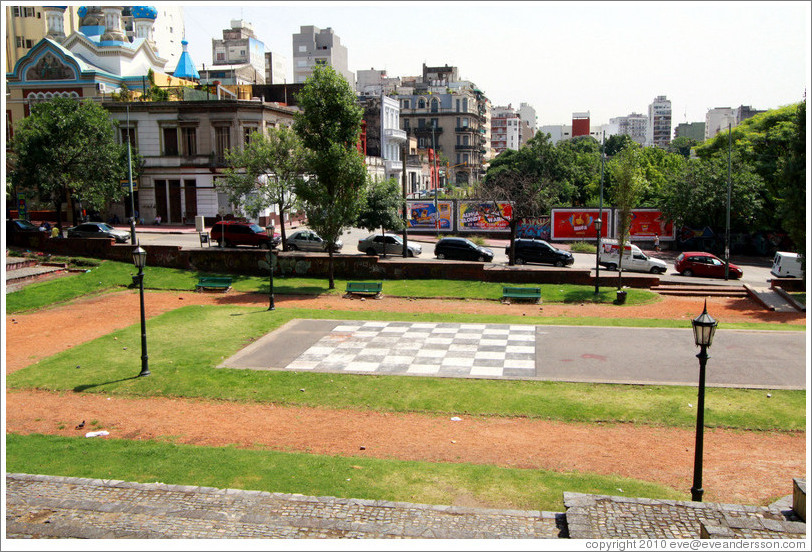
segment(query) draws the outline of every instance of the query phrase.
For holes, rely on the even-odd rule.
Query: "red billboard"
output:
[[[551,213],[551,229],[550,236],[551,240],[597,240],[597,235],[595,223],[601,212],[597,209],[584,209],[553,209]],[[608,221],[610,211],[604,208],[601,232],[601,237],[608,237],[609,227]]]
[[[634,209],[631,216],[630,235],[630,239],[653,239],[655,235],[659,235],[662,240],[674,240],[674,230],[672,221],[665,221],[661,219],[661,212],[656,209]]]

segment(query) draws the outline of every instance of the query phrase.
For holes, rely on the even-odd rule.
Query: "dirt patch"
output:
[[[486,463],[500,466],[614,474],[664,484],[686,493],[691,485],[694,431],[681,429],[644,427],[631,424],[570,424],[520,418],[463,417],[458,423],[445,416],[383,413],[161,398],[134,399],[99,395],[25,390],[7,392],[7,432],[82,435],[74,426],[82,420],[96,420],[117,439],[171,439],[176,442],[210,446],[234,445],[323,454],[448,462]],[[791,478],[805,476],[805,437],[804,433],[779,434],[718,430],[705,431],[704,485],[706,501],[760,504],[791,492]],[[131,290],[89,298],[30,313],[6,316],[6,373],[138,321],[139,294]],[[517,315],[691,319],[701,312],[704,298],[666,297],[654,304],[636,306],[502,304],[491,301],[414,300],[390,298],[361,300],[338,297],[278,296],[276,308],[298,307],[339,311],[345,310],[407,312],[503,313]],[[145,303],[148,318],[187,304],[267,306],[267,295],[231,293],[149,292]],[[747,299],[709,297],[708,310],[721,322],[761,321],[804,325],[804,314],[766,312]]]

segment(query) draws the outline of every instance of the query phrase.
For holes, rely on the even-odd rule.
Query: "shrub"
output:
[[[584,242],[576,242],[571,244],[570,251],[573,252],[584,253],[588,253],[595,254],[597,249],[595,245],[590,243]]]

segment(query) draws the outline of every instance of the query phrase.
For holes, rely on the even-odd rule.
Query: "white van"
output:
[[[624,247],[624,252],[622,264],[622,269],[625,271],[645,272],[655,274],[664,274],[667,270],[667,264],[663,261],[659,259],[645,255],[639,247],[633,244],[626,243]],[[599,255],[598,264],[603,267],[609,270],[616,270],[620,264],[619,254],[619,246],[617,240],[611,239],[601,239],[601,247]]]
[[[776,252],[771,270],[771,274],[777,277],[795,277],[802,278],[804,274],[802,263],[802,258],[799,254],[790,252]]]

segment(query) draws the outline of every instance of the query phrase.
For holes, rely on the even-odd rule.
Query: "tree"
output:
[[[283,251],[287,251],[287,245],[285,227],[285,213],[291,210],[296,204],[295,189],[304,181],[305,161],[305,151],[300,139],[292,129],[283,126],[269,129],[267,136],[259,132],[251,133],[248,144],[242,149],[230,149],[225,156],[229,167],[223,171],[226,176],[218,185],[218,189],[228,193],[231,204],[238,205],[253,217],[257,217],[260,211],[271,206],[277,206],[280,216],[280,227]]]
[[[662,196],[657,205],[665,217],[673,221],[677,224],[700,228],[707,226],[719,228],[725,226],[727,204],[728,170],[727,153],[721,153],[708,158],[687,161],[682,168],[669,175],[663,188]],[[744,162],[739,152],[734,152],[731,161],[731,229],[735,231],[750,231],[758,219],[762,218],[763,200],[761,192],[764,185],[762,180],[749,163]]]
[[[616,134],[618,135],[613,135],[607,138],[605,142],[605,154],[609,157],[613,157],[631,144],[635,144],[634,140],[629,135],[623,134]]]
[[[593,136],[580,136],[559,142],[556,147],[559,152],[561,162],[564,168],[564,178],[573,190],[572,205],[585,205],[590,198],[591,192],[598,189],[600,176],[600,159],[601,145]]]
[[[631,222],[632,209],[637,205],[646,183],[641,168],[641,148],[635,144],[626,147],[609,163],[607,170],[613,175],[613,185],[609,190],[614,206],[618,209],[617,238],[619,247],[618,272],[618,290],[622,289],[622,264],[626,241],[628,240]]]
[[[681,155],[686,159],[690,159],[691,149],[699,144],[697,140],[683,136],[679,136],[670,142],[667,147],[667,152],[674,153]]]
[[[403,229],[404,223],[399,212],[402,202],[401,190],[398,182],[394,177],[389,179],[370,183],[357,219],[356,226],[367,229],[372,232],[380,228],[383,237],[386,229],[398,231]],[[384,244],[383,255],[386,256],[386,248]]]
[[[329,266],[329,289],[334,289],[334,257],[335,244],[344,228],[353,224],[356,219],[367,183],[368,178],[362,155],[357,149],[363,111],[357,102],[355,93],[345,79],[328,66],[316,66],[312,76],[305,83],[297,97],[297,102],[303,112],[296,115],[294,128],[307,150],[305,163],[310,177],[295,188],[303,203],[309,225],[328,242]]]
[[[107,202],[120,199],[125,193],[120,184],[121,179],[127,176],[127,159],[126,146],[116,143],[114,128],[107,111],[93,101],[80,102],[69,98],[56,98],[37,104],[32,107],[30,116],[20,121],[11,141],[11,178],[16,188],[38,189],[41,199],[52,202],[57,213],[57,226],[62,229],[62,202],[79,198],[86,205],[101,211]],[[133,172],[137,173],[137,164],[134,158]]]
[[[796,115],[793,121],[794,126],[788,144],[787,150],[779,157],[776,178],[777,206],[778,219],[794,244],[797,252],[806,256],[805,244],[806,240],[806,194],[807,190],[805,165],[806,139],[805,127],[806,121],[806,100],[797,105]]]

